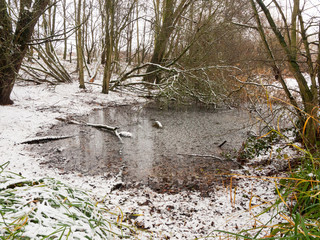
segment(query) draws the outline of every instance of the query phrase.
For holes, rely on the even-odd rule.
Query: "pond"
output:
[[[213,190],[216,185],[227,184],[228,178],[222,173],[229,173],[231,169],[236,169],[242,166],[233,159],[225,156],[229,154],[235,156],[247,135],[250,126],[250,116],[246,111],[238,110],[209,110],[204,108],[194,107],[162,109],[154,105],[131,105],[129,106],[120,106],[94,111],[90,115],[76,118],[77,120],[89,123],[103,124],[119,127],[119,131],[126,131],[132,134],[132,138],[123,138],[123,143],[111,132],[98,129],[88,126],[82,126],[62,123],[53,127],[46,135],[72,135],[76,137],[31,146],[31,151],[36,151],[47,159],[46,163],[51,167],[59,168],[62,172],[78,172],[84,175],[102,175],[108,178],[120,173],[125,187],[148,186],[158,192],[177,192],[183,190],[195,190],[203,192]],[[158,129],[153,125],[157,120],[164,126]]]

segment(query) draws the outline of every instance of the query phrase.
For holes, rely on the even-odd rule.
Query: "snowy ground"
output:
[[[47,169],[45,165],[41,165],[42,159],[34,153],[30,153],[24,150],[24,146],[18,143],[30,138],[36,137],[38,132],[46,130],[57,122],[56,117],[65,117],[75,114],[79,115],[88,114],[95,108],[105,107],[111,104],[133,103],[145,101],[133,95],[114,93],[104,95],[100,93],[100,87],[92,85],[88,86],[87,91],[79,90],[77,83],[49,87],[44,85],[15,86],[12,94],[13,106],[0,106],[0,142],[1,164],[10,160],[10,164],[6,170],[19,173],[28,178],[37,179],[44,177],[52,177],[69,185],[88,192],[94,200],[104,199],[104,204],[111,210],[116,211],[120,208],[123,213],[129,213],[142,214],[134,221],[149,231],[140,233],[139,239],[192,239],[218,235],[213,230],[220,230],[236,232],[258,226],[265,223],[273,213],[265,214],[259,217],[254,216],[275,199],[272,181],[261,180],[254,178],[244,178],[230,189],[230,186],[222,186],[204,198],[195,192],[184,192],[174,195],[158,194],[147,188],[122,191],[118,190],[109,192],[118,179],[106,179],[101,176],[91,177],[74,174],[62,174],[56,169]],[[268,169],[263,167],[253,169],[247,168],[237,174],[246,174],[263,175],[267,174]],[[290,150],[285,148],[282,154]],[[272,155],[267,155],[263,158],[267,159]],[[268,235],[262,232],[260,236]],[[254,161],[261,161],[262,157]],[[220,239],[230,239],[226,237]]]

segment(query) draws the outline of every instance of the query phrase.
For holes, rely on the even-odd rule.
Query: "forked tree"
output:
[[[122,33],[130,23],[129,21],[133,10],[138,0],[129,0],[126,8],[120,5],[124,3],[123,1],[113,0],[104,0],[104,6],[105,12],[101,15],[105,25],[104,35],[105,33],[103,58],[104,62],[104,73],[103,78],[102,93],[109,94],[109,87],[113,69],[116,64],[119,60],[119,45]],[[123,10],[123,12],[120,11]]]
[[[22,61],[26,53],[37,21],[48,5],[50,0],[20,0],[18,10],[17,19],[13,19],[14,14],[7,0],[0,0],[0,105],[5,105],[14,104],[10,97],[15,81],[16,77],[21,66]]]

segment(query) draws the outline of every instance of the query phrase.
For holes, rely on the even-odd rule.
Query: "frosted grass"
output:
[[[95,202],[85,192],[68,186],[52,178],[32,179],[25,178],[17,174],[5,171],[8,162],[1,166],[0,185],[0,239],[100,239],[129,238],[135,235],[138,230],[134,225],[129,226],[124,223],[125,217],[119,208],[119,212],[111,212],[103,202]]]

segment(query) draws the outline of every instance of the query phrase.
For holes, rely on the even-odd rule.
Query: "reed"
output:
[[[52,178],[45,178],[36,180],[24,178],[24,177],[14,173],[5,171],[9,163],[8,162],[0,165],[0,239],[22,239],[24,240],[35,239],[114,239],[131,238],[139,235],[139,229],[134,224],[127,221],[121,209],[111,211],[103,201],[97,202],[92,199],[87,193],[69,186]]]

